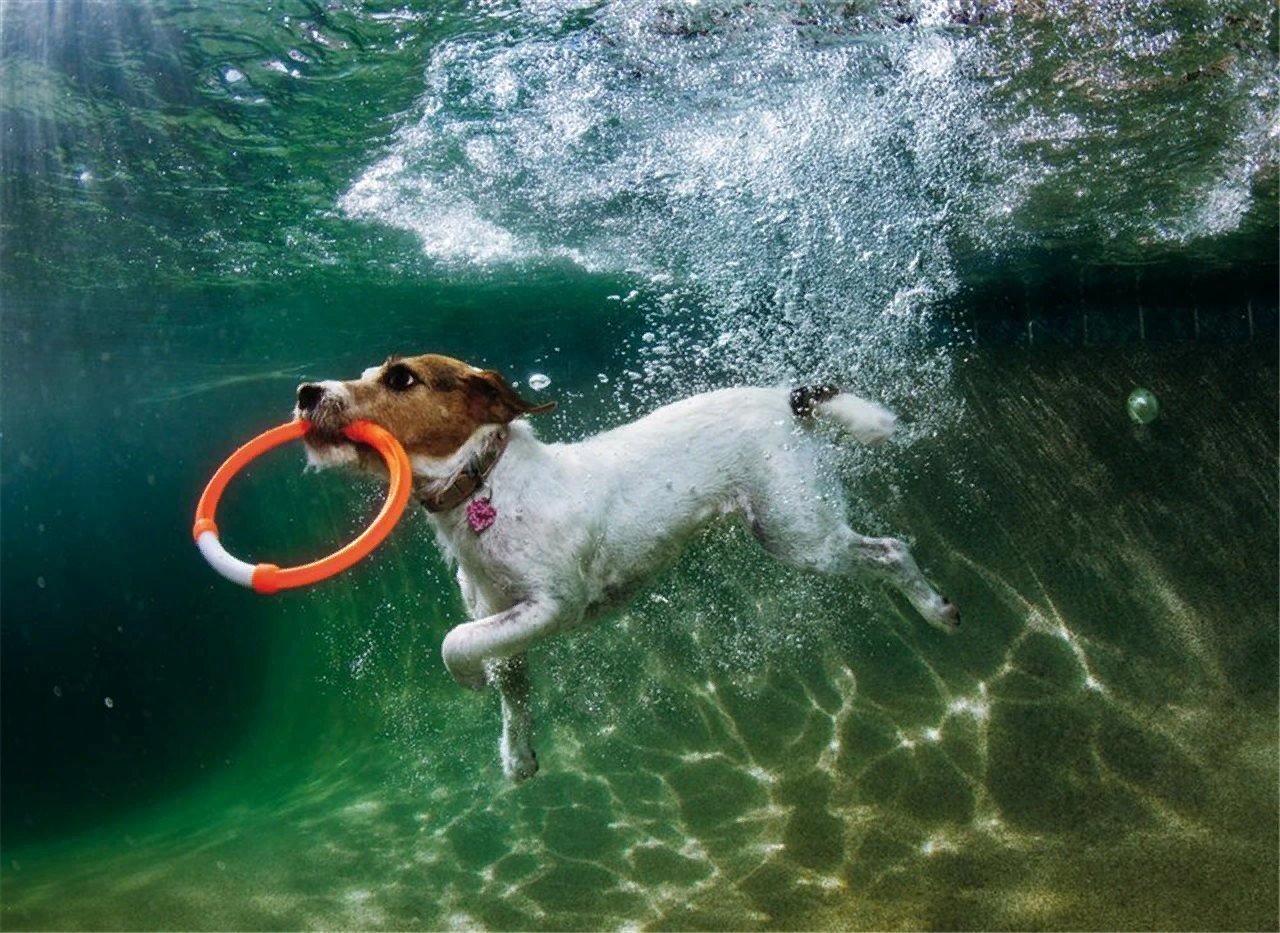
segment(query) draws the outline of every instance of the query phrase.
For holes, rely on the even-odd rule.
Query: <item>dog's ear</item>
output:
[[[520,415],[549,413],[557,407],[555,402],[534,404],[520,397],[499,372],[490,370],[467,374],[466,387],[469,411],[472,417],[481,422],[506,424]]]

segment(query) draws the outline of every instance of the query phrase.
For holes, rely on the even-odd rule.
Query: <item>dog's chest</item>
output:
[[[525,510],[511,504],[485,500],[482,508],[464,506],[447,516],[434,516],[438,539],[441,547],[469,578],[486,589],[494,589],[514,600],[527,595],[538,581],[538,568],[542,561],[535,545],[540,535],[530,527]]]

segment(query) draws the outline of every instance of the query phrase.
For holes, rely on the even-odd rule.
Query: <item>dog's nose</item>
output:
[[[325,392],[324,388],[318,384],[306,383],[299,386],[297,393],[297,403],[300,411],[310,411],[319,403]]]

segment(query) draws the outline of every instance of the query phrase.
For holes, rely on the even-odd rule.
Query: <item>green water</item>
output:
[[[1019,5],[1020,9],[936,4],[697,4],[662,2],[406,5],[4,2],[0,7],[0,627],[0,925],[7,929],[1277,928],[1278,720],[1275,11],[1265,4]],[[930,577],[964,609],[964,632],[943,637],[886,590],[801,574],[771,562],[738,527],[714,527],[615,619],[532,652],[540,775],[517,787],[500,775],[497,699],[456,688],[437,650],[464,610],[422,516],[409,515],[372,559],[318,588],[264,599],[214,577],[189,542],[190,515],[202,484],[233,443],[285,418],[302,378],[352,376],[389,352],[445,351],[523,379],[545,372],[561,408],[538,426],[546,439],[573,439],[709,385],[833,377],[895,407],[909,423],[888,448],[851,454],[845,470],[855,528],[907,537]],[[301,454],[286,448],[232,487],[219,518],[232,551],[285,562],[316,554],[353,533],[378,506],[376,484],[301,472]],[[1162,416],[1148,427],[1129,421],[1124,400],[1139,385],[1158,395]]]

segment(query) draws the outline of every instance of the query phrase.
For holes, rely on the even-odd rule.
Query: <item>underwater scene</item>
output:
[[[1280,703],[1277,6],[1265,2],[1018,0],[0,0],[0,927],[7,930],[187,929],[740,930],[807,929],[1278,929],[1280,925]],[[425,514],[413,505],[369,559],[316,586],[264,596],[216,576],[191,540],[195,501],[234,447],[291,417],[299,382],[353,378],[390,355],[432,352],[500,371],[531,401],[559,406],[530,423],[544,441],[575,441],[715,387],[837,384],[896,411],[900,428],[883,447],[849,446],[833,464],[857,532],[901,537],[965,622],[949,636],[881,582],[823,576],[774,561],[740,521],[711,522],[668,568],[598,624],[536,644],[529,653],[538,775],[517,783],[502,774],[498,696],[459,687],[441,661],[441,642],[467,611]],[[309,469],[295,443],[258,460],[230,485],[217,517],[228,550],[247,559],[297,564],[329,552],[366,527],[386,494],[375,476]]]

